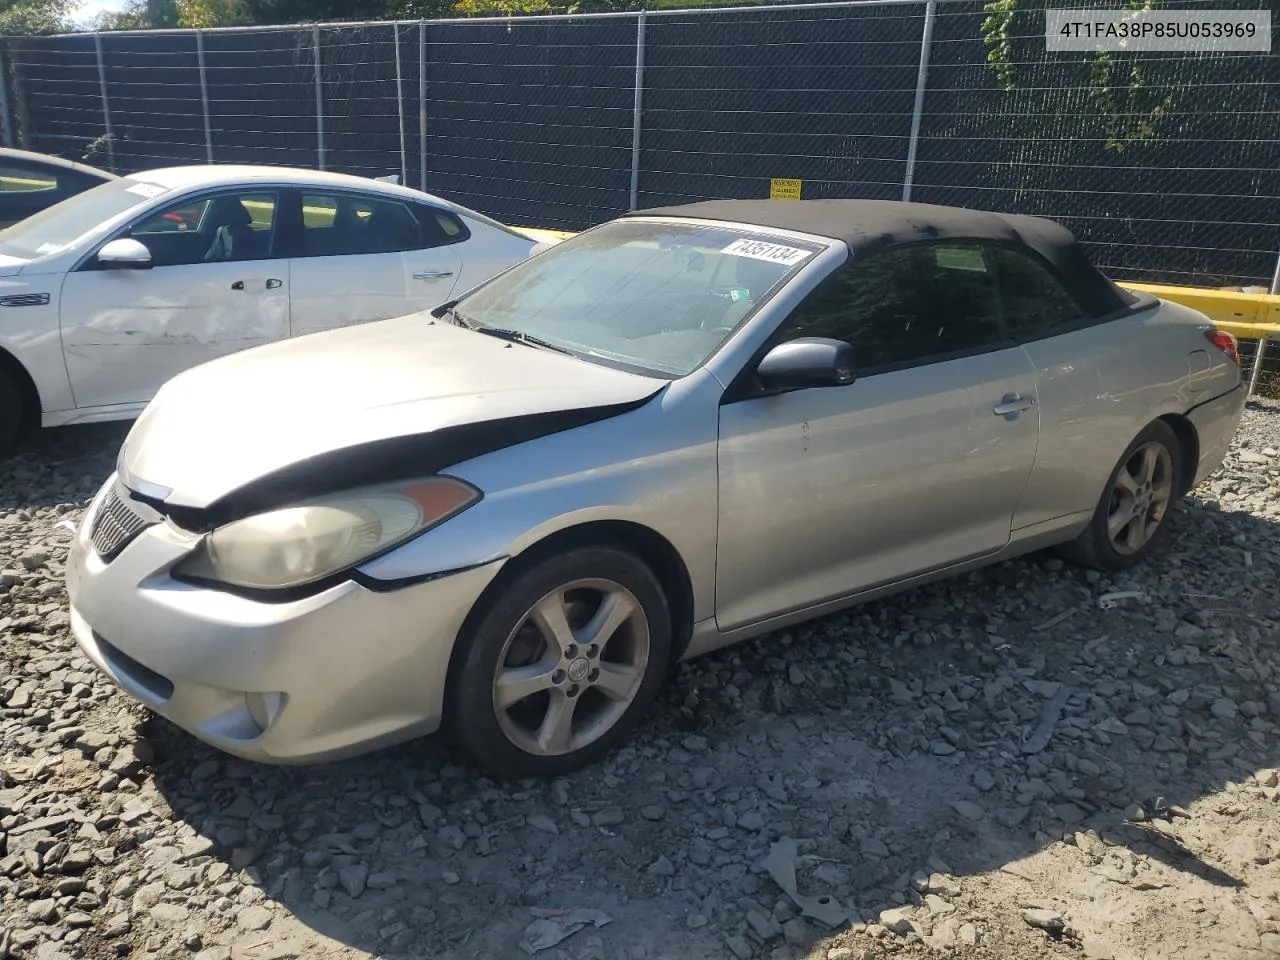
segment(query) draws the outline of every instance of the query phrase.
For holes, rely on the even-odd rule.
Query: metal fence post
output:
[[[926,87],[929,60],[936,13],[936,0],[927,0],[926,4],[913,112],[907,154],[902,197],[902,201],[909,201],[911,197],[918,144]]]
[[[637,210],[638,200],[639,171],[641,151],[642,104],[644,85],[644,71],[645,37],[647,13],[644,9],[637,16],[633,117],[633,134],[630,179],[629,210]]]
[[[1256,352],[1252,366],[1248,387],[1248,396],[1254,395],[1259,379],[1264,367],[1266,350],[1268,345],[1268,336],[1262,333],[1257,342]],[[1277,253],[1277,261],[1269,289],[1271,295],[1280,294],[1280,253]]]
[[[207,162],[213,164],[213,150],[206,70],[202,30],[196,30],[196,43],[200,83]]]
[[[31,124],[21,68],[21,61],[14,56],[10,65],[13,79],[12,104],[15,116],[17,146],[22,149],[31,149]]]
[[[427,119],[426,96],[427,91],[426,70],[426,21],[419,21],[419,179],[419,189],[426,191],[427,149]]]
[[[318,169],[325,170],[325,154],[323,108],[322,72],[320,45],[320,31],[318,26],[313,26],[312,32],[314,63],[317,145]]]
[[[4,52],[4,45],[0,42],[0,123],[3,129],[3,142],[5,147],[15,147],[14,143],[9,94],[9,77]]]
[[[1258,339],[1248,385],[1247,396],[1253,396],[1256,391],[1257,384],[1263,369],[1268,339],[1264,332]]]
[[[108,169],[113,173],[117,173],[116,168],[114,150],[114,137],[111,123],[101,38],[101,34],[95,33],[94,38],[102,106],[108,163]]]
[[[395,70],[398,118],[401,184],[407,186],[407,165],[402,76],[402,70],[399,40],[399,23],[393,23],[394,34]]]

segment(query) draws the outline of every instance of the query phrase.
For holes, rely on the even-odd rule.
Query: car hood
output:
[[[233,354],[185,371],[167,382],[135,423],[117,460],[122,480],[138,492],[173,506],[202,510],[252,489],[254,510],[355,483],[375,483],[402,475],[420,475],[486,452],[607,416],[645,401],[664,387],[665,380],[635,375],[522,344],[513,344],[419,314],[311,335]]]
[[[17,276],[32,261],[10,255],[0,254],[0,277],[10,277]]]

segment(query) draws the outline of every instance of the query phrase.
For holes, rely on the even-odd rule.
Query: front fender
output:
[[[0,349],[11,356],[31,378],[39,397],[42,414],[74,409],[75,403],[64,359],[59,324],[59,303],[63,274],[37,274],[0,280]]]
[[[716,457],[719,385],[708,375],[699,389],[669,391],[655,402],[620,416],[514,446],[440,472],[469,481],[485,494],[480,502],[453,519],[359,568],[365,576],[389,581],[419,577],[477,565],[516,555],[558,531],[594,521],[627,521],[651,529],[672,544],[684,560],[694,588],[694,618],[710,616],[714,595],[717,507]]]

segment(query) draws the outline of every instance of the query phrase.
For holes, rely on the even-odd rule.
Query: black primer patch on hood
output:
[[[638,400],[589,408],[545,412],[457,425],[430,432],[387,438],[327,452],[292,464],[242,486],[204,508],[154,504],[181,528],[202,533],[241,518],[310,498],[379,483],[429,476],[451,466],[501,449],[624,414],[647,404],[661,389]]]

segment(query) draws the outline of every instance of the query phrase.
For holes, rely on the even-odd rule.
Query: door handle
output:
[[[993,407],[993,415],[1002,416],[1009,420],[1015,419],[1023,412],[1035,405],[1035,399],[1031,397],[1022,397],[1016,393],[1007,393],[1002,398],[1001,402]]]
[[[453,275],[453,271],[423,271],[416,272],[412,275],[415,280],[432,279],[449,277]]]
[[[244,290],[245,284],[243,280],[239,280],[231,283],[231,290]]]
[[[278,288],[284,284],[282,280],[274,278],[268,278],[265,285],[267,289],[274,289]]]

